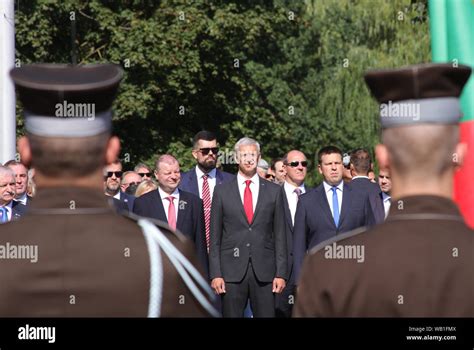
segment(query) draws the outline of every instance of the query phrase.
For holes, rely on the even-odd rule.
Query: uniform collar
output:
[[[418,196],[409,196],[396,199],[392,198],[392,204],[390,208],[389,216],[397,216],[409,214],[441,214],[452,215],[462,217],[457,206],[452,200],[445,197],[430,195],[420,195]]]
[[[49,187],[47,188],[39,188],[35,196],[35,200],[31,202],[31,209],[38,209],[52,208],[65,209],[70,209],[72,212],[74,209],[91,208],[111,208],[106,198],[112,198],[104,196],[103,192],[97,189],[82,187]]]

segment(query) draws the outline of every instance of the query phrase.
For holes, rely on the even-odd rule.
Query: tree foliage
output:
[[[124,159],[130,160],[129,168],[139,161],[151,162],[156,154],[169,152],[177,156],[185,170],[193,165],[190,150],[192,137],[198,130],[205,129],[217,132],[222,148],[231,150],[234,143],[242,136],[251,136],[261,142],[264,159],[280,156],[292,148],[302,149],[312,161],[318,148],[330,144],[339,145],[345,152],[360,146],[372,148],[378,140],[377,109],[363,82],[363,74],[368,68],[397,66],[430,61],[426,1],[392,0],[352,0],[262,1],[106,0],[76,1],[30,0],[21,3],[16,13],[16,40],[17,56],[23,64],[33,62],[71,62],[71,18],[75,19],[78,63],[114,62],[124,67],[125,77],[115,104],[114,131],[122,140]],[[22,120],[18,115],[19,134],[23,133]],[[310,183],[319,180],[313,171]]]

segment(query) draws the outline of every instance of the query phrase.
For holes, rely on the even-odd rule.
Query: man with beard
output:
[[[202,198],[204,209],[205,232],[207,248],[209,251],[211,207],[214,189],[216,185],[225,183],[232,180],[236,177],[229,173],[216,169],[217,157],[219,150],[217,143],[217,139],[214,133],[207,131],[200,131],[194,137],[192,154],[197,163],[196,167],[181,175],[181,182],[179,188],[184,191],[192,193]]]
[[[114,198],[113,203],[115,207],[119,212],[124,210],[131,212],[133,209],[133,205],[134,197],[120,190],[120,186],[121,180],[123,174],[121,161],[117,160],[112,163],[107,165],[104,170],[105,188],[105,195]]]

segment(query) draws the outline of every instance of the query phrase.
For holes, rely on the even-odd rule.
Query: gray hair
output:
[[[134,172],[137,172],[138,174],[138,170],[141,168],[145,168],[149,171],[151,172],[150,166],[149,168],[146,164],[142,163],[138,163],[134,168]]]
[[[260,155],[260,147],[259,143],[255,140],[251,138],[248,137],[244,137],[237,141],[237,142],[234,147],[235,156],[236,155],[237,155],[239,151],[240,146],[246,146],[255,145],[257,149],[257,151]]]
[[[155,170],[158,171],[159,171],[159,164],[162,163],[171,164],[178,163],[179,166],[179,161],[173,156],[169,154],[165,154],[157,157],[155,164]]]
[[[257,167],[262,169],[267,170],[269,169],[269,165],[267,161],[262,158],[261,158],[259,162],[258,163]]]
[[[10,167],[6,166],[4,166],[0,165],[0,175],[1,177],[11,175],[14,179],[15,175],[13,171]]]

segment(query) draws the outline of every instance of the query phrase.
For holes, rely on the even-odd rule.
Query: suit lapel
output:
[[[192,193],[194,193],[198,195],[199,197],[199,190],[198,181],[197,177],[196,168],[193,168],[192,172],[192,176],[190,176],[189,181],[191,182],[190,184],[190,188],[192,188]]]
[[[264,197],[266,194],[265,188],[265,184],[263,180],[259,179],[259,192],[256,206],[254,214],[252,220],[252,225],[260,209],[263,204],[265,198]]]
[[[163,204],[160,194],[158,190],[155,190],[155,201],[153,201],[154,203],[154,210],[157,214],[157,219],[162,220],[160,221],[168,222],[167,219],[167,218]]]
[[[335,227],[334,219],[332,214],[330,208],[328,201],[327,196],[324,185],[322,183],[319,188],[319,193],[318,195],[319,199],[319,203],[321,207],[323,212],[326,216],[329,221]]]
[[[283,195],[284,209],[286,219],[288,224],[291,229],[292,232],[293,230],[293,224],[291,216],[291,212],[290,212],[288,200],[286,195],[286,191],[284,190],[284,186],[282,186]]]
[[[179,202],[178,200],[176,211],[177,209],[177,228],[181,230],[183,226],[185,220],[186,214],[186,209],[189,204],[187,196],[183,193],[184,192],[179,190]]]
[[[232,192],[233,192],[236,202],[239,203],[238,205],[241,213],[246,223],[248,223],[247,216],[246,216],[243,204],[242,199],[240,195],[239,189],[239,185],[237,177],[236,177],[234,181],[234,185],[232,186],[233,190]]]
[[[216,185],[218,184],[222,184],[223,182],[223,177],[221,173],[217,168],[216,170]]]
[[[343,187],[342,200],[341,211],[339,223],[340,228],[344,219],[347,215],[350,209],[351,201],[351,190],[350,186],[349,186],[344,183]]]

